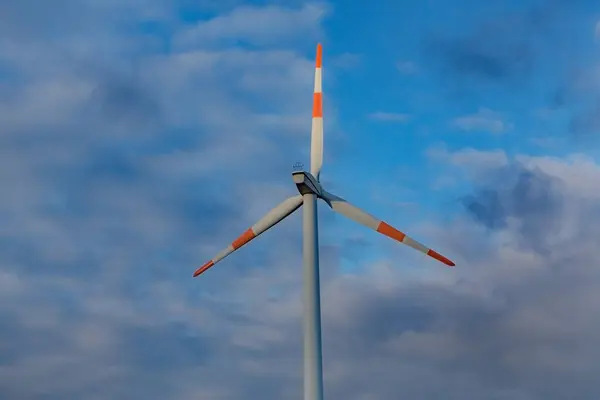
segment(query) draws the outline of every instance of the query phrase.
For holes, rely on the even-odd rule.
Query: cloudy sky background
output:
[[[600,399],[596,378],[600,372],[600,272],[596,253],[600,234],[600,41],[600,8],[591,1],[514,1],[497,4],[476,1],[266,2],[163,0],[58,0],[51,2],[3,0],[0,11],[0,397],[8,399],[301,399],[301,235],[300,212],[197,279],[191,273],[281,200],[296,191],[289,176],[296,160],[307,166],[315,43],[324,43],[325,164],[322,176],[330,190],[393,224],[457,262],[452,270],[320,208],[325,388],[329,399],[478,399],[511,400]]]

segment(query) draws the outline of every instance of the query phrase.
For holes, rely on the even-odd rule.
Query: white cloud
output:
[[[348,69],[353,68],[359,65],[362,61],[362,55],[354,53],[344,53],[333,57],[331,61],[328,62],[328,64],[335,67]]]
[[[221,15],[207,21],[202,21],[176,36],[175,41],[178,47],[187,47],[204,46],[230,40],[238,40],[257,45],[269,45],[300,37],[313,39],[323,36],[319,25],[329,11],[329,7],[324,3],[307,3],[298,8],[290,8],[277,5],[271,5],[262,7],[254,6],[239,6],[226,15]]]
[[[414,62],[410,61],[398,61],[396,64],[396,68],[397,68],[399,72],[405,75],[414,75],[418,73],[419,72],[419,68],[418,67]]]
[[[78,111],[79,106],[89,98],[93,90],[93,88],[88,81],[72,79],[59,79],[37,82],[32,84],[9,101],[4,102],[0,100],[0,124],[6,129],[14,130],[21,129],[29,129],[52,126],[71,120]]]
[[[451,165],[462,167],[468,170],[475,171],[487,170],[499,168],[508,165],[508,158],[503,150],[484,151],[468,148],[452,152],[443,147],[435,147],[427,150],[427,156],[438,161],[453,164]]]
[[[531,169],[539,169],[545,173],[558,178],[564,183],[567,193],[575,193],[577,197],[588,199],[596,199],[600,198],[600,193],[596,188],[600,187],[600,168],[594,159],[584,154],[573,154],[566,158],[562,158],[546,156],[542,157],[534,157],[523,155],[517,156],[516,160],[522,163]]]
[[[451,125],[463,131],[484,131],[496,134],[502,133],[510,129],[511,126],[505,122],[501,114],[485,108],[480,108],[477,113],[458,117],[451,121]]]
[[[564,186],[566,193],[574,193],[579,199],[597,199],[600,195],[596,189],[600,184],[600,170],[594,159],[584,154],[572,154],[567,157],[533,156],[519,154],[510,159],[503,150],[482,151],[471,148],[467,148],[455,151],[449,151],[443,147],[434,147],[427,150],[426,154],[430,159],[452,165],[470,173],[472,178],[487,178],[490,171],[501,169],[508,166],[513,162],[517,162],[531,170],[538,170],[560,180]]]
[[[369,114],[368,117],[373,120],[379,121],[390,122],[407,122],[410,118],[410,114],[401,113],[385,112],[380,111],[374,112]]]

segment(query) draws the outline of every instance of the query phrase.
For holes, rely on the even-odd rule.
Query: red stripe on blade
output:
[[[315,64],[316,68],[321,68],[322,64],[322,47],[320,43],[317,45],[316,56],[316,62]]]
[[[400,242],[404,242],[403,241],[406,236],[404,233],[396,229],[390,225],[382,221],[380,223],[377,228],[377,232],[378,232],[391,238]]]
[[[211,260],[195,271],[193,276],[196,277],[207,270],[213,266],[214,266],[214,262]]]
[[[232,241],[232,246],[235,250],[239,248],[251,240],[256,236],[250,227],[246,232],[245,232],[237,239],[233,242]]]
[[[455,263],[451,261],[447,258],[443,256],[435,251],[430,249],[427,254],[428,255],[438,260],[447,265],[452,267],[455,266]]]
[[[314,93],[313,98],[313,113],[312,117],[315,118],[323,117],[322,102],[322,93],[316,92],[318,93]]]

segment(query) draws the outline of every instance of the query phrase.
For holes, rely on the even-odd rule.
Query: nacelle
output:
[[[301,195],[310,194],[314,194],[318,196],[318,197],[322,197],[322,190],[321,186],[314,176],[308,172],[304,171],[297,171],[292,173],[293,179]]]

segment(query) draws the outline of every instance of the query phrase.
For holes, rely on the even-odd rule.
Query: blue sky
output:
[[[458,265],[453,270],[320,207],[325,387],[327,398],[361,399],[416,398],[532,400],[600,397],[597,386],[600,319],[591,311],[600,302],[596,252],[600,212],[598,151],[600,70],[600,9],[592,2],[541,1],[492,3],[471,1],[363,2],[128,0],[117,2],[61,0],[42,5],[8,0],[0,6],[0,62],[0,398],[296,399],[301,397],[301,221],[299,212],[194,280],[191,273],[295,190],[290,176],[294,162],[308,160],[315,43],[324,45],[325,162],[322,177],[325,187],[450,257]]]

